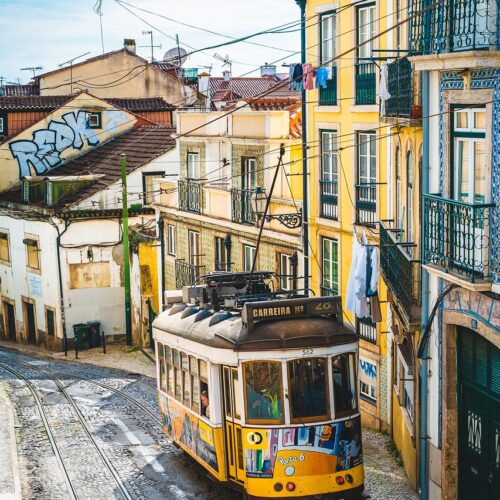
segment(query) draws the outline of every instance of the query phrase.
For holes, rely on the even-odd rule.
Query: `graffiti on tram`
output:
[[[246,461],[246,471],[247,477],[262,478],[270,478],[274,476],[315,475],[329,474],[350,469],[361,464],[363,460],[361,440],[360,417],[351,420],[321,425],[292,428],[266,430],[262,429],[245,429]]]
[[[190,413],[180,405],[161,394],[160,397],[160,404],[164,429],[168,435],[185,446],[215,471],[218,472],[218,464],[214,440],[213,429],[197,416]]]

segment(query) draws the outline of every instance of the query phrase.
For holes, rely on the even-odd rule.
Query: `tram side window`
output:
[[[210,418],[210,404],[209,397],[208,374],[208,367],[205,361],[200,360],[199,365],[200,389],[200,405],[201,415]]]
[[[327,362],[326,358],[310,358],[288,361],[288,370],[290,397],[291,418],[293,422],[299,422],[305,419],[312,418],[316,419],[321,418],[326,419],[329,415],[327,371]]]
[[[181,378],[182,372],[181,367],[180,352],[174,349],[173,352],[174,376],[174,386],[175,390],[174,394],[176,399],[180,401],[182,400],[182,376]]]
[[[165,391],[166,381],[166,368],[164,356],[164,347],[161,343],[157,343],[158,361],[159,366],[160,370],[160,388]]]
[[[282,381],[281,364],[278,362],[270,362],[264,361],[260,362],[250,362],[244,363],[246,408],[247,421],[257,423],[266,421],[280,423],[283,419],[282,388]]]
[[[191,405],[192,410],[196,412],[196,413],[200,413],[200,389],[198,364],[198,360],[190,355],[189,361],[190,367],[191,384],[192,398],[192,407]]]
[[[356,373],[356,359],[354,353],[347,353],[336,356],[332,358],[332,366],[334,389],[335,416],[337,417],[351,414],[357,412],[356,385],[355,381]]]
[[[172,357],[173,353],[171,348],[167,346],[164,346],[165,359],[166,363],[167,388],[167,394],[173,395],[174,391],[175,381],[173,361]]]

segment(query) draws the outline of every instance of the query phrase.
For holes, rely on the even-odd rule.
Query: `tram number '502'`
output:
[[[307,349],[303,349],[303,356],[312,356],[314,353],[313,349],[309,349],[311,348]]]

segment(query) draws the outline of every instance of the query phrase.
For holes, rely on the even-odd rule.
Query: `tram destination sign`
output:
[[[244,306],[242,312],[242,320],[249,331],[253,329],[255,323],[264,320],[277,320],[286,319],[305,318],[321,316],[336,316],[341,319],[342,313],[341,297],[328,297],[306,298],[283,300],[277,300],[247,303]]]

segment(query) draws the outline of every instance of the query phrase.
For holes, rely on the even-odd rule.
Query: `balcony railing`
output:
[[[236,188],[231,189],[232,217],[233,222],[248,224],[254,224],[257,219],[252,206],[252,200],[253,190],[244,190]]]
[[[471,282],[488,278],[491,265],[489,257],[490,228],[490,217],[494,204],[470,204],[444,198],[437,195],[423,195],[424,212],[423,221],[424,235],[423,262],[442,268],[445,272],[454,273]]]
[[[411,64],[407,57],[403,57],[393,62],[388,65],[388,76],[387,89],[391,97],[385,101],[382,111],[382,116],[389,117],[420,118],[417,114],[418,110],[412,107],[415,102],[414,75]]]
[[[320,180],[320,213],[321,217],[323,217],[334,220],[338,220],[338,185],[336,181],[332,181]]]
[[[446,0],[434,3],[423,0],[411,0],[409,15],[413,17],[410,22],[410,51],[415,54],[424,54],[454,52],[486,49],[497,50],[499,46],[498,0]],[[424,12],[420,12],[430,5],[434,7]]]
[[[337,289],[322,285],[320,286],[321,296],[336,296],[338,295],[338,291]]]
[[[376,324],[369,318],[356,318],[356,330],[359,337],[363,339],[372,343],[376,344],[377,340],[376,329]]]
[[[188,286],[194,284],[198,278],[203,272],[204,266],[198,265],[194,265],[187,262],[182,259],[175,259],[175,271],[176,289],[180,289],[184,286]]]
[[[391,229],[388,222],[380,222],[380,265],[382,274],[386,283],[389,287],[408,320],[408,324],[418,320],[420,310],[419,306],[420,288],[420,261],[412,259],[405,250],[405,247],[413,247],[414,243],[401,243],[398,238],[402,231],[398,229]]]
[[[224,261],[215,261],[214,266],[214,271],[230,271],[231,265],[231,263]]]
[[[179,180],[178,184],[179,210],[197,213],[201,213],[202,203],[202,186],[200,182],[195,180]]]
[[[370,226],[370,227],[375,226],[377,222],[376,217],[376,185],[359,184],[355,186],[356,192],[356,223],[361,225]]]
[[[332,66],[332,79],[327,80],[327,84],[326,88],[320,87],[319,92],[319,105],[337,105],[337,70],[336,66]]]
[[[355,67],[356,69],[356,96],[355,103],[358,105],[363,105],[376,104],[376,67],[374,63],[370,62],[365,62],[361,63],[356,63]]]

